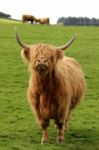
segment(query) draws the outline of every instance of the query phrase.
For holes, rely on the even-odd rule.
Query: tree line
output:
[[[99,24],[99,19],[93,18],[89,19],[91,18],[83,17],[77,17],[79,18],[74,17],[70,17],[64,18],[66,17],[62,17],[58,19],[57,24],[62,24],[66,26],[67,25],[77,25],[81,26],[79,25],[88,26],[94,26],[92,25],[98,26]]]
[[[0,18],[11,18],[11,15],[1,12],[0,13]]]

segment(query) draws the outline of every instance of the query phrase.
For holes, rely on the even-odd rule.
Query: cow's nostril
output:
[[[38,62],[41,62],[39,59]]]
[[[44,63],[46,63],[46,60],[44,60]]]

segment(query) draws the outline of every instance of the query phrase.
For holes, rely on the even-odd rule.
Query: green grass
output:
[[[23,24],[15,22],[8,22],[4,21],[4,22],[0,20],[0,150],[62,150],[99,150],[99,27],[76,27],[70,26],[72,27],[66,26],[68,27],[60,26],[45,26],[39,25]],[[36,120],[29,107],[26,96],[26,92],[28,84],[29,76],[28,72],[27,65],[25,65],[21,59],[20,52],[20,48],[17,43],[15,37],[15,27],[17,27],[21,37],[25,42],[30,43],[35,43],[40,42],[52,44],[57,46],[63,44],[70,39],[73,35],[78,34],[77,40],[73,44],[66,52],[66,55],[72,57],[76,58],[79,62],[84,70],[87,83],[87,87],[85,96],[84,101],[82,101],[80,105],[74,110],[69,126],[70,130],[65,136],[65,140],[64,144],[60,145],[56,143],[56,131],[54,127],[52,121],[49,130],[50,143],[45,145],[40,145],[41,133],[39,126]]]
[[[10,24],[16,24],[14,23],[19,24],[20,22],[21,21],[17,21],[13,19],[8,19],[0,18],[0,25],[1,23],[5,24],[3,23]]]

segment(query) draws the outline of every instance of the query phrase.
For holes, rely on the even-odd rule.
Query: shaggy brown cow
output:
[[[22,42],[19,37],[17,33],[16,32],[16,37],[19,44],[23,49],[22,50],[22,57],[27,61],[31,75],[27,94],[28,96],[29,102],[36,115],[42,129],[42,136],[41,143],[45,143],[48,142],[48,135],[47,128],[49,125],[49,121],[50,119],[54,119],[57,126],[57,141],[59,142],[63,142],[64,138],[64,127],[67,128],[67,124],[70,117],[71,112],[76,106],[80,101],[81,98],[84,93],[85,81],[83,73],[80,66],[76,60],[72,58],[66,57],[65,58],[64,51],[65,49],[69,47],[70,44],[74,41],[75,37],[72,38],[68,43],[63,46],[59,47],[55,47],[51,45],[43,44],[27,45],[23,43]]]
[[[39,18],[41,19],[37,19],[37,23],[38,22],[43,25],[45,24],[48,25],[50,24],[50,22],[49,18]]]
[[[31,15],[23,15],[22,18],[22,22],[25,23],[29,21],[31,22],[31,24],[35,21],[35,17]]]

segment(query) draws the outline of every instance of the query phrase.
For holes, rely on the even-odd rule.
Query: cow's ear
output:
[[[30,48],[25,48],[23,49],[22,49],[21,53],[22,57],[25,61],[27,63],[31,62],[30,61]]]
[[[57,60],[62,58],[64,54],[64,51],[58,50],[56,50],[56,54]]]

